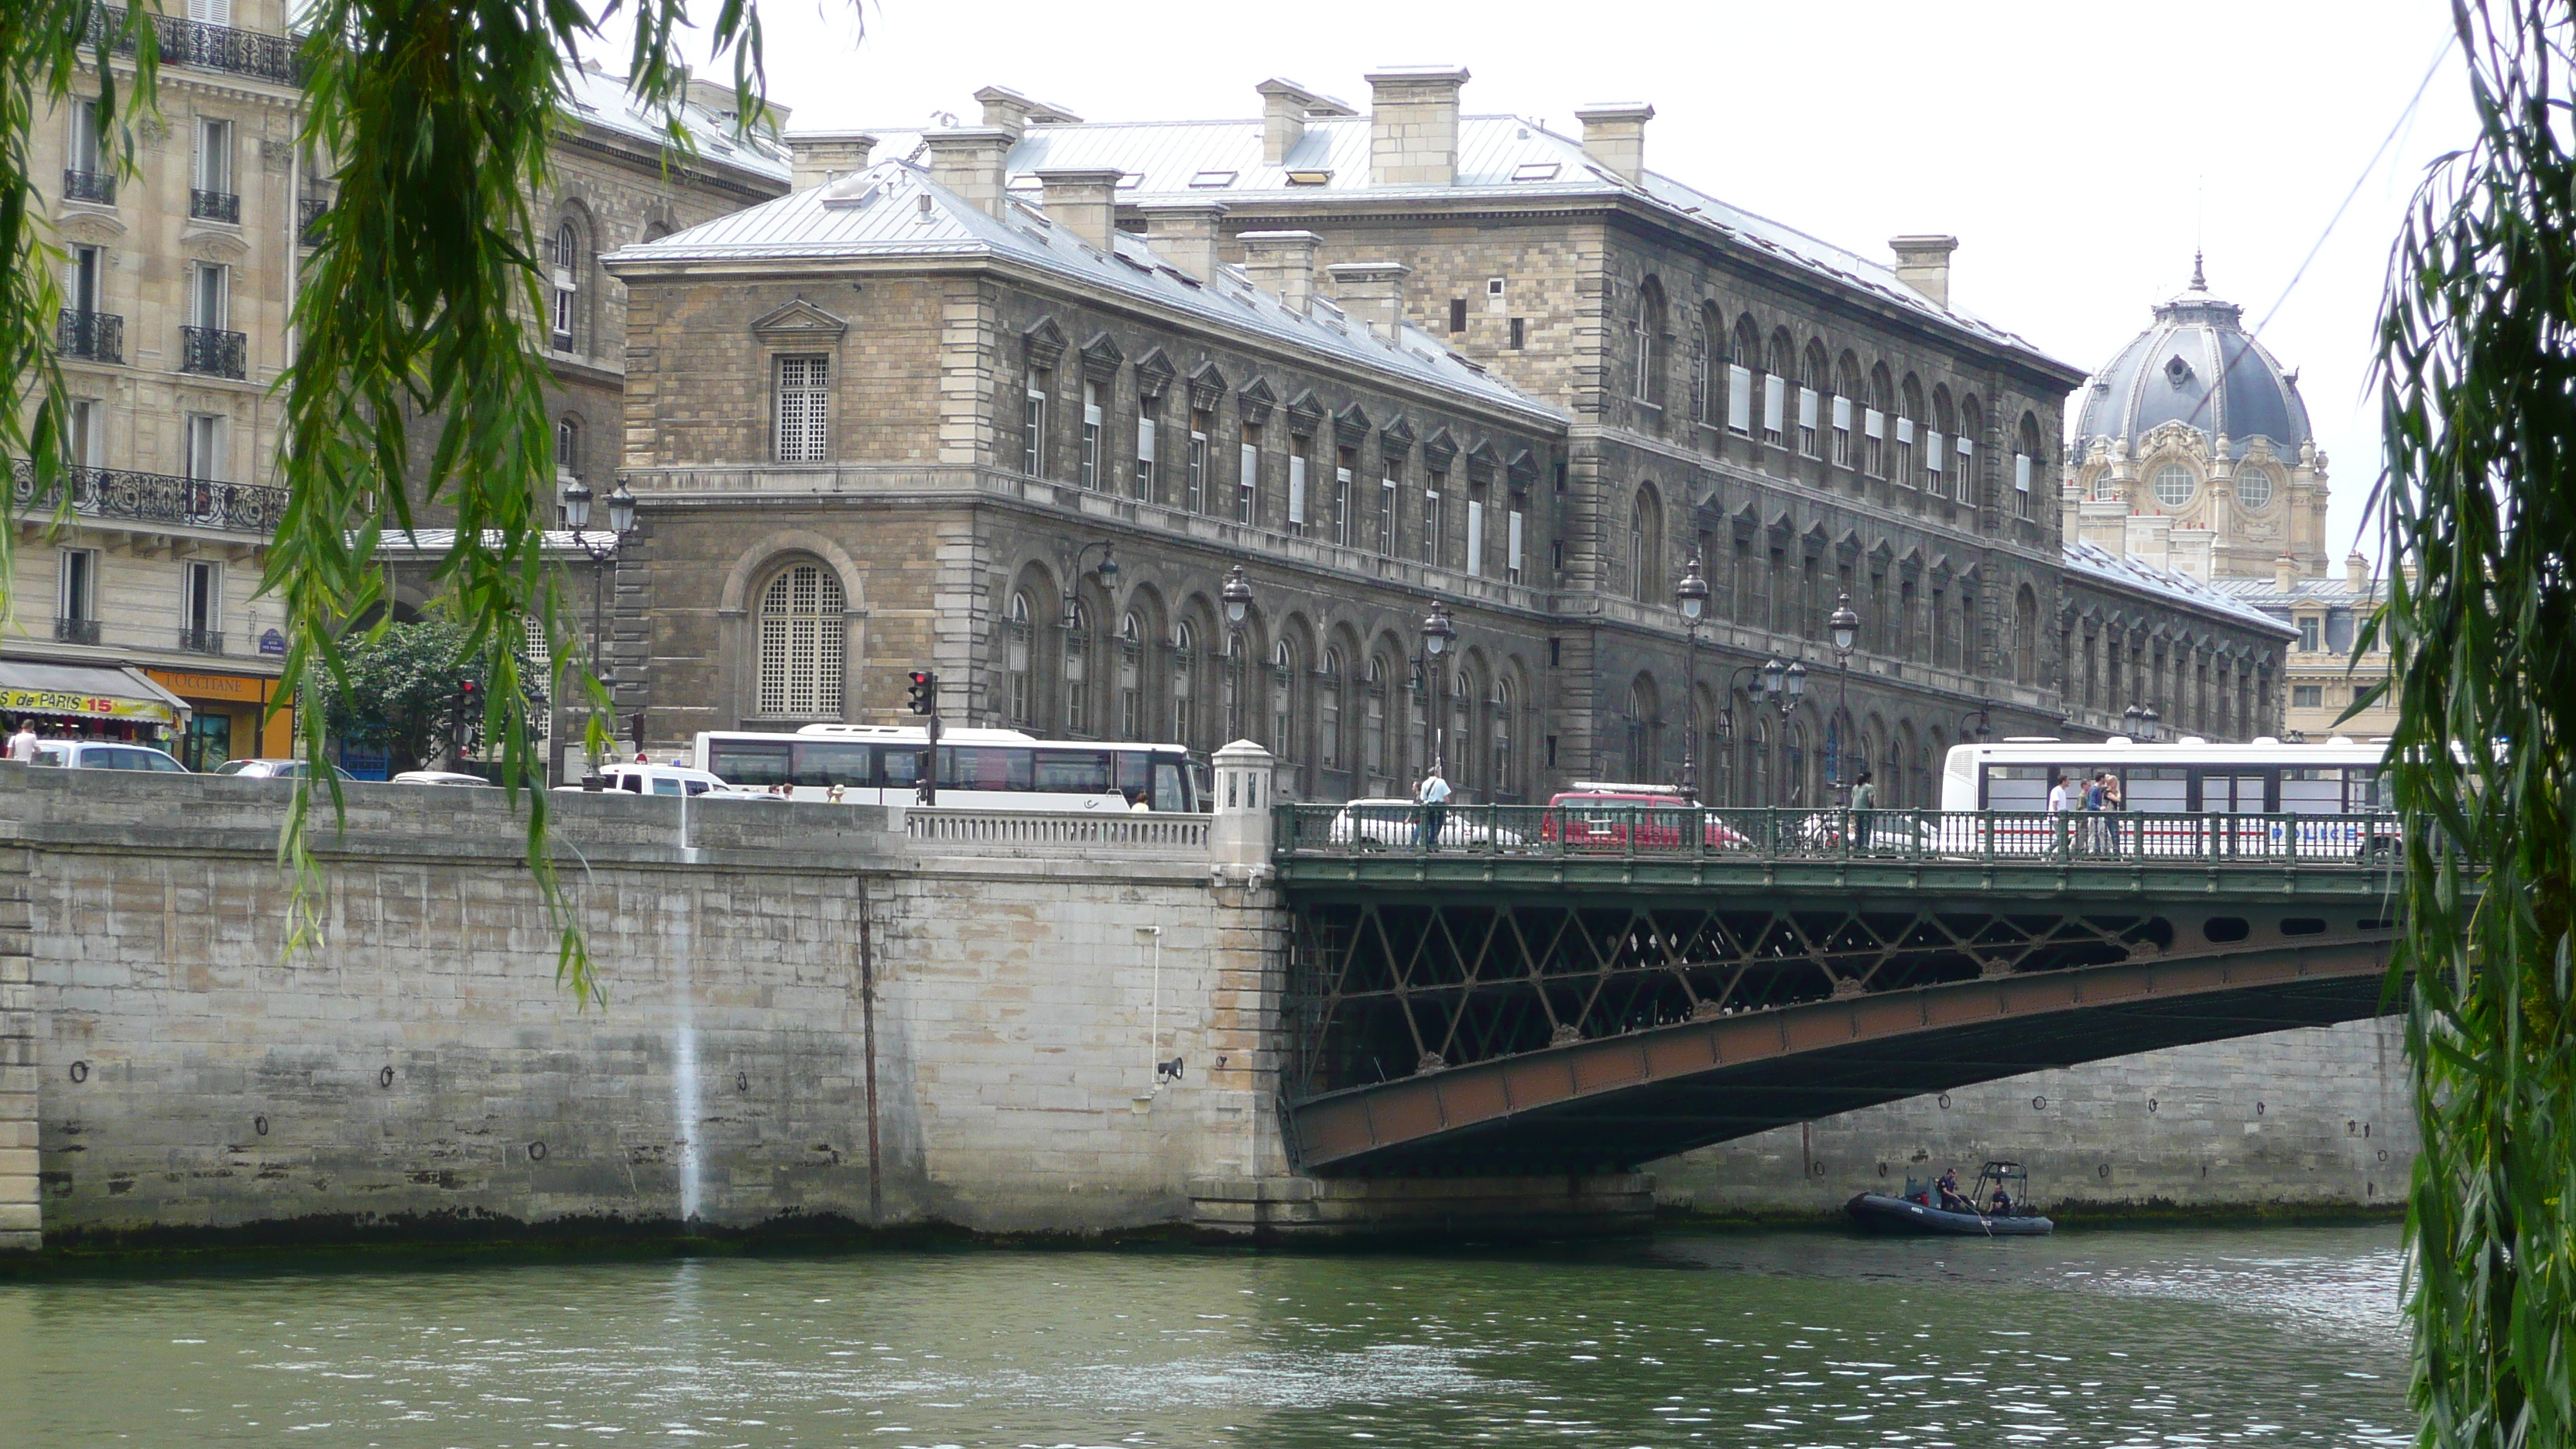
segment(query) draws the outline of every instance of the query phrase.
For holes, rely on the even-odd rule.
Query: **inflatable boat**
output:
[[[1956,1211],[1933,1205],[1934,1188],[1908,1177],[1904,1197],[1869,1192],[1858,1194],[1847,1203],[1846,1212],[1863,1228],[1879,1232],[1971,1236],[2043,1236],[2053,1233],[2053,1221],[2029,1209],[2027,1172],[2018,1162],[1988,1161],[1982,1166],[1968,1202],[1994,1203],[1999,1195],[2008,1206],[1997,1212]]]

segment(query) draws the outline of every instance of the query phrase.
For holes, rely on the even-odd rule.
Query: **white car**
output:
[[[189,773],[185,766],[165,751],[155,747],[111,741],[39,740],[34,765],[48,767]]]
[[[212,773],[241,778],[298,778],[306,773],[305,761],[294,758],[236,758],[225,761]],[[335,764],[329,767],[344,781],[354,781],[355,777],[348,771]]]
[[[1328,834],[1328,843],[1412,848],[1416,843],[1422,807],[1407,798],[1372,798],[1350,801],[1334,815]],[[1493,828],[1464,809],[1453,805],[1447,811],[1437,844],[1444,848],[1478,848],[1492,845],[1511,847],[1527,844],[1524,836],[1514,830]]]
[[[397,773],[391,777],[390,783],[438,787],[495,788],[492,781],[480,776],[462,772],[431,770],[416,770]]]
[[[690,767],[662,764],[611,763],[600,770],[608,790],[663,796],[698,796],[710,793],[737,793],[714,773]],[[583,791],[587,786],[577,783],[555,787],[559,791]]]

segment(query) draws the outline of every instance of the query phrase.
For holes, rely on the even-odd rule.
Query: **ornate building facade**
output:
[[[1930,801],[1942,751],[1970,734],[2055,734],[2069,722],[2071,562],[2047,494],[2074,370],[1948,304],[1949,238],[1898,238],[1890,266],[1741,211],[1643,167],[1647,106],[1594,107],[1578,140],[1521,117],[1462,115],[1463,70],[1379,71],[1367,114],[1284,80],[1261,84],[1259,119],[1100,125],[1000,88],[980,92],[982,126],[789,138],[813,190],[607,259],[631,290],[626,463],[643,518],[616,665],[658,744],[704,729],[834,719],[899,722],[905,672],[938,668],[951,715],[1063,735],[1261,739],[1288,760],[1295,789],[1326,798],[1401,789],[1433,751],[1480,797],[1526,800],[1579,775],[1675,780],[1688,758],[1708,799],[1813,802],[1870,766],[1892,802]],[[2098,584],[2244,647],[2249,690],[2279,631],[2174,574],[2130,570]],[[1770,658],[1807,660],[1815,687],[1785,714],[1744,688]],[[1258,603],[1240,638],[1211,636],[1222,580],[1240,564]],[[1421,623],[1436,608],[1456,627],[1460,669],[1424,657]],[[1711,617],[1690,628],[1675,587],[1694,566],[1711,587]],[[1826,618],[1843,601],[1863,620],[1844,673]],[[2207,717],[2251,723],[2253,703]]]

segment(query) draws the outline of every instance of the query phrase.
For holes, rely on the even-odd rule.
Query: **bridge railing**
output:
[[[902,810],[902,829],[907,840],[1001,848],[1083,846],[1139,854],[1206,854],[1211,816],[1204,814],[1122,812],[1039,812],[907,807]]]
[[[1278,807],[1276,850],[1283,857],[1349,857],[1408,851],[1520,857],[1752,860],[1769,859],[1952,860],[1985,859],[2109,866],[2134,861],[2392,866],[2401,860],[2397,817],[2389,814],[2273,814],[1795,809],[1586,804],[1562,806],[1456,805],[1432,807],[1375,802],[1343,805],[1299,804]]]

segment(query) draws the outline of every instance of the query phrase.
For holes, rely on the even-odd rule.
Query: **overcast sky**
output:
[[[1956,234],[1952,300],[2085,370],[2098,366],[2147,324],[2149,307],[2184,286],[2197,240],[2215,293],[2246,306],[2247,323],[2299,378],[2333,477],[2332,554],[2351,545],[2378,462],[2375,411],[2365,393],[2373,321],[2394,230],[2427,163],[2471,134],[2456,52],[2286,301],[2283,292],[2401,113],[2449,32],[2443,0],[2175,0],[2121,7],[2063,3],[1680,3],[1418,4],[1317,0],[1282,7],[1130,0],[1111,6],[993,0],[867,0],[864,28],[840,0],[770,0],[763,6],[772,96],[793,109],[790,130],[921,124],[941,110],[974,124],[973,90],[998,83],[1097,120],[1257,116],[1256,82],[1283,75],[1367,109],[1366,70],[1385,64],[1454,63],[1469,67],[1468,112],[1523,114],[1575,136],[1574,109],[1602,99],[1652,102],[1647,164],[1742,206],[1866,254],[1901,232]]]

